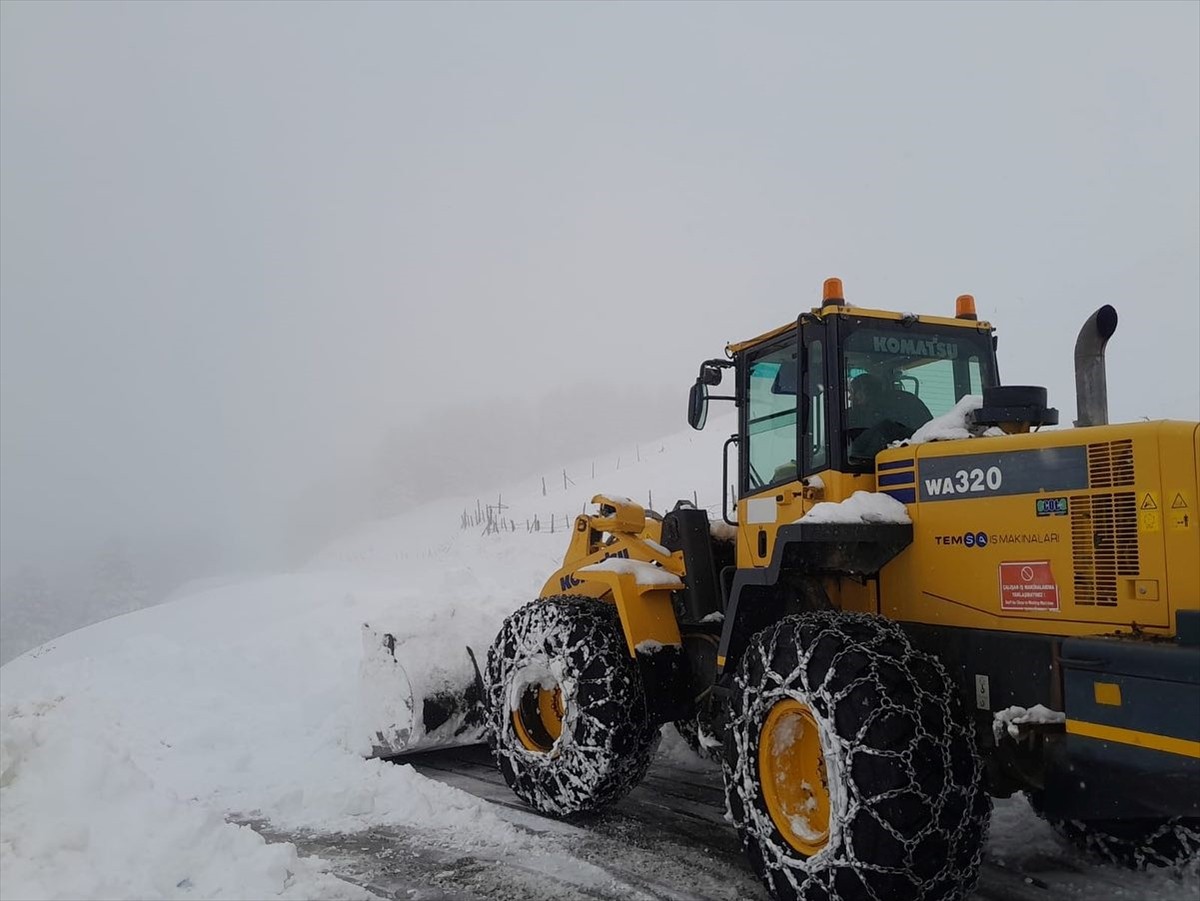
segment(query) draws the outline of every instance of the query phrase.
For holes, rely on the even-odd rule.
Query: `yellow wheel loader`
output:
[[[829,279],[819,306],[765,335],[726,347],[726,357],[704,361],[689,399],[688,422],[701,429],[711,400],[732,401],[739,425],[724,447],[722,521],[683,502],[660,518],[625,498],[597,496],[598,512],[577,517],[562,568],[548,579],[539,598],[508,617],[479,672],[482,726],[508,785],[532,807],[557,817],[595,810],[623,796],[645,774],[662,724],[674,722],[722,762],[729,812],[754,870],[777,899],[957,899],[976,884],[992,797],[1022,792],[1070,839],[1134,866],[1179,863],[1200,850],[1200,527],[1197,523],[1200,424],[1169,421],[1108,425],[1103,352],[1118,317],[1107,305],[1086,321],[1075,346],[1079,415],[1074,428],[1061,428],[1043,389],[999,384],[994,327],[978,319],[971,296],[959,297],[953,317],[913,315],[849,306],[837,279]],[[709,395],[731,369],[732,391]]]

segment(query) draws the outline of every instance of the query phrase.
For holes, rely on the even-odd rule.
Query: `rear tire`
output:
[[[751,863],[774,897],[783,901],[962,899],[976,884],[990,813],[990,799],[982,788],[980,764],[970,732],[958,714],[954,687],[938,660],[913,648],[897,625],[875,616],[824,611],[789,617],[753,637],[736,674],[724,764],[727,802]]]
[[[619,800],[643,778],[657,745],[659,730],[648,721],[643,685],[635,662],[629,653],[615,606],[593,599],[565,596],[531,602],[507,618],[489,652],[485,680],[488,738],[506,782],[521,799],[540,812],[560,816],[593,811]]]
[[[1119,820],[1065,820],[1050,816],[1043,812],[1036,792],[1028,795],[1032,808],[1074,847],[1094,858],[1135,870],[1144,870],[1150,867],[1177,867],[1200,858],[1200,818],[1141,819]]]

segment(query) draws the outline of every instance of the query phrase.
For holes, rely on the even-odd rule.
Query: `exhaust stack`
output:
[[[1108,424],[1108,412],[1105,355],[1105,347],[1117,327],[1118,318],[1116,310],[1110,305],[1105,305],[1090,316],[1081,328],[1076,342],[1074,354],[1077,398],[1077,420],[1073,423],[1077,427],[1083,427]]]

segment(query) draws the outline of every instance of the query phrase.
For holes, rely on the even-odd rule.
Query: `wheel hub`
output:
[[[561,736],[566,709],[561,686],[556,683],[551,689],[538,685],[530,685],[523,692],[517,707],[512,713],[513,724],[517,737],[526,750],[544,753],[551,751],[555,743]]]
[[[827,773],[818,724],[809,707],[792,698],[785,698],[772,707],[761,730],[759,752],[759,774],[765,803],[774,823],[787,842],[800,854],[813,856],[826,846],[829,838],[830,802]]]

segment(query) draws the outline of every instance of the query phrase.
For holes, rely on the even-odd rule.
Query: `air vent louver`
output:
[[[1071,521],[1075,603],[1081,605],[1116,606],[1118,602],[1118,576],[1138,576],[1140,569],[1138,538],[1138,518],[1135,492],[1070,497],[1069,502]],[[1129,470],[1132,476],[1132,461],[1130,457]]]
[[[1088,445],[1089,487],[1093,489],[1132,486],[1134,482],[1133,447],[1132,440],[1127,439],[1118,441],[1092,444]]]

